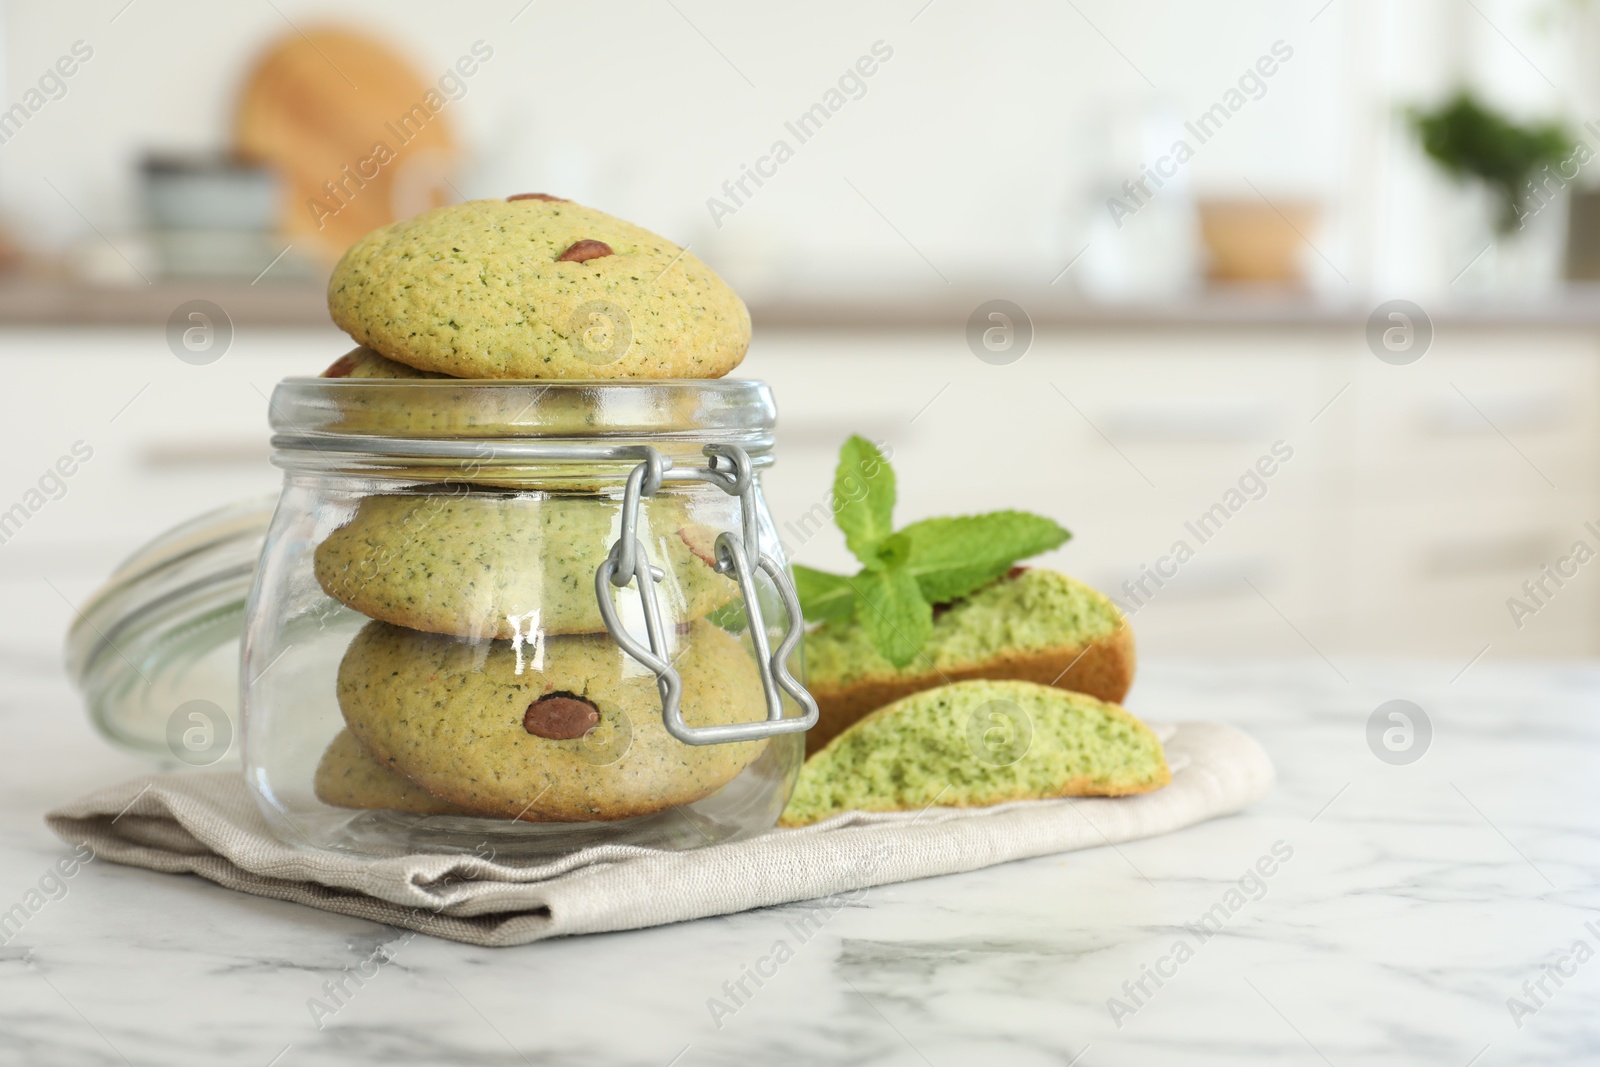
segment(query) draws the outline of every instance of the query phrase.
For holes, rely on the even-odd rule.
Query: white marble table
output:
[[[1349,683],[1319,660],[1248,665],[1147,664],[1129,705],[1154,718],[1221,718],[1252,730],[1277,761],[1280,785],[1251,811],[1173,836],[874,890],[836,915],[719,1029],[707,1004],[782,937],[798,908],[780,908],[650,930],[490,951],[226,891],[200,880],[88,862],[0,948],[0,1063],[55,1064],[636,1064],[651,1067],[762,1063],[981,1064],[1493,1064],[1600,1062],[1600,963],[1571,956],[1575,941],[1600,950],[1600,724],[1600,667],[1478,664],[1452,684],[1460,664],[1339,665]],[[69,850],[40,823],[48,806],[143,767],[91,734],[58,667],[57,637],[67,609],[33,574],[5,574],[9,618],[0,634],[0,910],[22,900]],[[1378,703],[1399,696],[1418,702],[1435,724],[1430,751],[1411,766],[1385,765],[1366,746],[1366,720]],[[1189,928],[1275,846],[1290,856],[1204,941]],[[394,957],[319,1026],[307,1004],[386,945]],[[1557,986],[1544,964],[1574,972]],[[1532,1009],[1513,1021],[1508,997]]]

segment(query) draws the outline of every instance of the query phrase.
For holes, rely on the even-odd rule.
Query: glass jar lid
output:
[[[187,521],[159,536],[126,559],[83,607],[67,637],[68,674],[84,698],[94,726],[116,746],[149,755],[195,762],[169,735],[177,722],[179,734],[189,721],[178,710],[196,699],[207,702],[227,721],[214,724],[237,738],[238,650],[246,602],[276,499],[276,494],[230,504]],[[215,759],[230,754],[228,745],[210,751]]]

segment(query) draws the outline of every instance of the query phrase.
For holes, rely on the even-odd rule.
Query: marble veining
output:
[[[176,878],[91,860],[0,946],[0,1062],[36,1065],[635,1064],[653,1067],[764,1063],[1081,1065],[1156,1064],[1571,1064],[1600,1062],[1600,959],[1572,962],[1576,941],[1600,948],[1600,667],[1478,664],[1452,684],[1459,663],[1340,664],[1348,683],[1318,660],[1253,664],[1146,663],[1129,706],[1153,718],[1217,718],[1250,729],[1275,757],[1281,782],[1254,810],[1172,836],[866,891],[829,907],[812,927],[796,924],[813,906],[793,905],[653,929],[493,950],[468,947]],[[40,821],[47,807],[143,767],[95,739],[56,665],[56,648],[31,627],[15,624],[0,634],[0,720],[9,742],[0,752],[0,911],[23,899],[69,850]],[[1409,766],[1385,765],[1366,748],[1366,717],[1391,696],[1417,701],[1434,721],[1431,750]],[[1559,984],[1547,969],[1567,958]]]

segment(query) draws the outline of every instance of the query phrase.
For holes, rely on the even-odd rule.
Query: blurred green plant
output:
[[[1463,90],[1435,109],[1410,108],[1406,115],[1426,154],[1456,179],[1475,179],[1484,182],[1500,202],[1494,228],[1502,235],[1517,230],[1523,217],[1532,176],[1545,166],[1561,162],[1573,148],[1573,138],[1560,122],[1521,125],[1479,102],[1469,91]]]

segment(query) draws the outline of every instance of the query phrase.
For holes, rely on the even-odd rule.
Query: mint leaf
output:
[[[866,570],[849,580],[857,592],[855,617],[882,655],[897,668],[908,665],[921,650],[932,632],[932,607],[920,591],[917,580],[905,566]]]
[[[848,577],[821,571],[795,564],[793,568],[796,590],[805,618],[810,621],[848,621],[854,609],[855,592]]]
[[[855,620],[883,656],[898,668],[911,663],[932,633],[932,605],[963,597],[1004,574],[1017,561],[1056,548],[1070,538],[1070,533],[1052,520],[1023,511],[1009,510],[979,515],[928,519],[895,532],[891,523],[896,494],[895,474],[878,447],[857,434],[844,442],[835,476],[832,504],[836,522],[863,569],[852,578],[795,566],[795,586],[806,618],[813,622]]]
[[[878,545],[875,552],[876,564],[872,569],[893,568],[906,562],[912,552],[912,543],[904,532],[896,532],[883,539]]]
[[[873,444],[859,435],[853,435],[843,444],[835,476],[833,505],[836,523],[841,530],[852,553],[867,567],[881,566],[876,553],[879,544],[892,533],[892,511],[895,500],[895,476],[887,461]]]
[[[1058,547],[1070,538],[1070,532],[1048,518],[1021,511],[1007,510],[978,515],[927,519],[907,526],[895,536],[908,538],[912,547],[905,567],[915,578],[924,597],[931,603],[942,603],[964,596],[1002,575],[1018,561]]]

